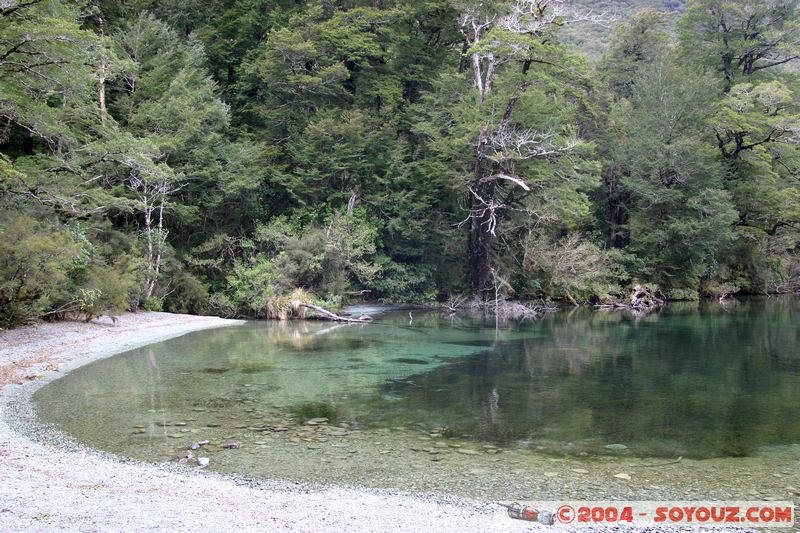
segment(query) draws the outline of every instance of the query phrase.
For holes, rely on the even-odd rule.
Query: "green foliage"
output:
[[[797,54],[798,2],[698,0],[575,1],[565,7],[621,14],[614,32],[553,15],[556,2],[521,15],[519,2],[382,1],[150,0],[80,2],[46,0],[12,3],[0,9],[0,220],[0,323],[18,324],[44,317],[113,315],[128,307],[232,316],[295,317],[299,300],[338,306],[349,292],[364,292],[385,301],[429,301],[442,291],[491,290],[491,274],[508,280],[508,293],[588,301],[623,289],[634,279],[679,298],[737,292],[790,291],[800,289],[800,187],[800,113],[793,62]],[[108,107],[101,111],[100,88]]]
[[[684,56],[692,63],[709,67],[721,76],[727,90],[743,80],[752,76],[768,75],[775,68],[797,59],[798,45],[796,35],[800,27],[798,20],[798,5],[796,1],[762,0],[755,2],[751,0],[694,0],[689,2],[686,14],[680,21],[679,27]]]
[[[624,102],[614,110],[617,123],[625,141],[616,148],[616,158],[627,166],[628,170],[621,183],[631,192],[630,218],[631,252],[646,259],[646,265],[640,275],[661,285],[663,289],[691,287],[697,288],[702,277],[712,275],[721,255],[734,238],[732,226],[737,217],[729,194],[723,190],[724,167],[719,163],[705,128],[709,108],[708,79],[689,76],[680,66],[663,58],[644,69],[641,78],[633,87],[631,99]]]
[[[406,264],[394,262],[384,256],[378,259],[380,273],[370,284],[375,296],[384,302],[429,302],[434,300],[437,292],[432,269],[430,265],[420,264]]]
[[[213,304],[234,314],[264,316],[269,302],[273,302],[275,307],[284,308],[287,303],[276,300],[287,296],[297,288],[305,289],[331,300],[340,299],[342,294],[355,286],[369,286],[379,273],[380,267],[375,261],[377,231],[363,218],[363,213],[347,214],[336,213],[328,219],[325,226],[312,225],[305,229],[291,226],[286,218],[280,218],[268,225],[260,227],[250,248],[252,252],[234,261],[231,272],[226,279],[225,297],[216,297]]]
[[[573,303],[595,301],[606,295],[620,293],[620,282],[624,275],[617,266],[619,252],[614,250],[605,250],[575,232],[557,240],[532,232],[527,235],[523,245],[523,273],[535,280],[534,286],[529,288],[533,296],[566,299]]]
[[[170,312],[196,314],[201,315],[209,313],[209,294],[208,287],[200,280],[195,276],[188,272],[179,270],[170,278],[173,283],[172,290],[164,297],[164,308]]]
[[[52,304],[68,295],[65,287],[69,278],[70,267],[81,258],[79,248],[72,240],[68,231],[37,220],[29,216],[12,212],[0,212],[0,326],[6,327],[29,323],[37,319],[50,309]]]
[[[79,301],[80,307],[79,312],[84,315],[87,321],[97,316],[106,315],[116,317],[131,306],[131,295],[135,291],[137,279],[137,272],[125,263],[124,259],[112,265],[94,264],[88,274],[88,281],[85,288],[79,289]]]

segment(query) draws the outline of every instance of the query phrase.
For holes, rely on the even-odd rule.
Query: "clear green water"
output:
[[[414,435],[484,449],[532,450],[562,456],[611,455],[709,458],[753,455],[765,446],[800,444],[800,300],[793,298],[755,298],[727,304],[672,304],[663,311],[638,320],[626,312],[604,313],[581,309],[554,313],[541,320],[503,323],[416,313],[410,325],[408,312],[384,315],[370,325],[339,325],[322,322],[253,322],[242,326],[203,331],[131,351],[85,366],[42,388],[34,397],[41,418],[91,446],[153,461],[175,459],[195,440],[210,439],[213,446],[235,438],[245,451],[226,463],[228,470],[271,474],[258,450],[318,441],[335,447],[329,440],[357,436],[362,450],[384,444],[390,433],[400,440]],[[324,436],[304,421],[315,417],[329,417]]]

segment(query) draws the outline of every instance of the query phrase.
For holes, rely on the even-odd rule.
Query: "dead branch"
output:
[[[320,315],[324,318],[335,321],[357,323],[368,323],[372,321],[372,316],[364,315],[358,318],[343,317],[323,308],[312,304],[304,303],[298,303],[296,307],[302,307],[310,309]]]

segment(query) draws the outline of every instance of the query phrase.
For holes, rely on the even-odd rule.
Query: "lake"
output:
[[[598,312],[583,308],[560,311],[536,320],[498,322],[431,312],[404,311],[379,315],[372,324],[344,324],[325,322],[251,322],[241,326],[202,331],[137,349],[82,367],[39,390],[34,398],[40,418],[91,447],[149,461],[178,461],[194,443],[210,440],[194,453],[211,457],[211,469],[253,476],[443,491],[471,495],[519,494],[523,487],[532,487],[528,472],[540,476],[539,493],[550,479],[576,470],[590,474],[684,459],[647,476],[679,476],[690,484],[686,465],[714,467],[719,473],[745,468],[761,474],[766,487],[783,486],[800,457],[800,302],[799,298],[747,298],[721,305],[717,302],[670,303],[664,310],[639,318],[628,312]]]

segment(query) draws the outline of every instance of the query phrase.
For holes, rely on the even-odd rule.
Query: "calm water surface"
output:
[[[750,456],[765,446],[800,443],[800,300],[756,298],[726,304],[671,304],[664,311],[639,319],[625,312],[605,313],[581,309],[554,313],[539,321],[503,322],[447,317],[437,313],[387,314],[368,325],[344,325],[321,322],[253,322],[242,326],[203,331],[131,351],[85,366],[41,389],[34,397],[41,417],[80,440],[97,448],[153,460],[174,459],[192,440],[206,437],[267,447],[298,425],[305,431],[307,419],[324,417],[344,432],[385,434],[390,428],[499,449],[534,449],[547,453],[578,456],[615,453],[622,450],[635,456],[694,457]],[[279,432],[259,431],[266,425],[279,428]]]

